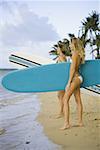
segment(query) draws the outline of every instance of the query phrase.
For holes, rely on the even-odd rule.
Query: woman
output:
[[[71,41],[70,45],[72,56],[72,62],[70,67],[70,71],[69,80],[65,89],[65,94],[63,99],[64,107],[64,124],[62,128],[60,129],[64,130],[68,128],[70,128],[69,115],[70,111],[69,106],[69,101],[72,94],[74,93],[75,99],[77,104],[78,112],[78,118],[79,122],[78,125],[81,126],[83,125],[82,118],[83,107],[82,105],[80,93],[80,86],[83,81],[83,77],[81,76],[79,71],[80,65],[80,64],[84,63],[84,61],[85,55],[83,46],[82,41],[78,38],[73,38]]]
[[[63,115],[63,105],[64,107],[63,102],[63,97],[65,93],[65,91],[63,90],[58,92],[58,97],[60,105],[60,111],[56,118],[57,118],[57,119],[62,117]],[[57,61],[57,63],[59,63],[67,61],[66,57],[64,53],[64,51],[63,53],[60,47],[58,47],[57,52],[58,56],[59,54]]]

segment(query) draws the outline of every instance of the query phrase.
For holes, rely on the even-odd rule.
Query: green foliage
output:
[[[78,36],[82,41],[85,49],[88,43],[89,44],[91,48],[91,52],[92,54],[95,50],[97,53],[96,60],[97,58],[100,59],[100,32],[99,19],[99,15],[96,11],[92,11],[92,13],[82,21],[82,27],[80,31],[79,29],[79,36]],[[61,40],[63,41],[58,41],[57,44],[56,43],[53,47],[53,51],[52,49],[49,53],[51,54],[49,55],[57,55],[55,56],[59,55],[57,53],[57,48],[60,47],[63,53],[67,56],[71,56],[71,52],[69,44],[70,44],[70,41],[69,40],[65,38],[66,39]],[[71,40],[74,36],[75,38],[75,35],[70,33],[68,34],[70,38]]]
[[[91,15],[90,13],[88,17],[86,17],[86,19],[82,21],[82,33],[80,38],[81,38],[84,44],[84,49],[88,43],[89,44],[92,50],[91,51],[92,54],[95,50],[97,53],[97,54],[96,58],[100,58],[99,56],[100,54],[100,35],[99,31],[100,33],[99,19],[99,15],[96,11],[92,11]],[[94,48],[95,47],[97,48]]]
[[[58,55],[57,52],[58,47],[60,47],[62,52],[67,56],[71,56],[71,51],[69,45],[69,40],[67,39],[63,39],[62,41],[58,41],[57,44],[56,43],[53,47],[53,51],[52,49],[49,53],[51,54],[49,55]]]

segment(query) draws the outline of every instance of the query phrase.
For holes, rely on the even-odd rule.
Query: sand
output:
[[[83,115],[84,126],[82,127],[77,127],[77,113],[76,104],[74,98],[74,96],[71,97],[70,102],[70,108],[71,110],[70,119],[72,126],[71,128],[63,131],[62,131],[58,128],[62,127],[64,120],[64,118],[62,118],[56,119],[56,115],[58,114],[59,108],[59,102],[57,96],[57,92],[53,92],[45,93],[38,94],[40,99],[41,105],[41,110],[38,118],[39,122],[43,125],[45,134],[49,137],[48,138],[56,144],[61,145],[61,150],[99,150],[100,148],[100,95],[94,94],[91,92],[87,92],[87,90],[83,89],[81,89],[81,94],[83,105],[84,110]]]

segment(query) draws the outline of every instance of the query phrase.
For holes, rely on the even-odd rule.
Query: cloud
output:
[[[0,39],[2,44],[8,46],[18,46],[27,45],[27,43],[41,42],[45,42],[58,40],[59,36],[55,29],[53,25],[49,23],[49,21],[47,17],[40,17],[33,12],[33,11],[28,8],[27,3],[21,2],[23,3],[17,2],[6,2],[6,1],[0,3],[0,13],[2,16],[1,15],[0,34],[1,34]]]

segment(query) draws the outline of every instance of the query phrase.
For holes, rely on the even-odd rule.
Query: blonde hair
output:
[[[78,51],[79,53],[80,59],[81,57],[81,62],[82,64],[85,63],[85,51],[82,40],[81,40],[78,38],[72,38],[72,40],[70,44],[70,47],[72,51]]]

